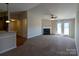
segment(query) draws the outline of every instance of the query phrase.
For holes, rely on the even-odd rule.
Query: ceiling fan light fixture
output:
[[[8,23],[12,22],[10,20],[10,16],[9,5],[8,3],[5,3],[7,7],[8,18],[9,19],[4,22]]]
[[[51,15],[51,20],[56,20],[57,17],[53,15]]]
[[[49,19],[52,20],[56,20],[53,18]]]

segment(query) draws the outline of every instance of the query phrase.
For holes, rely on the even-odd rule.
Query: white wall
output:
[[[41,14],[40,14],[37,12],[35,11],[38,11],[38,8],[35,8],[27,11],[28,24],[28,35],[27,33],[28,38],[29,38],[42,34],[41,29],[42,24],[41,23]]]
[[[77,52],[79,56],[79,5],[78,3],[78,8],[76,17],[76,21],[75,24],[76,22],[75,33],[76,35],[75,36],[76,42]]]

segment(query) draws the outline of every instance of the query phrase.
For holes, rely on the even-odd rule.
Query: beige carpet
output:
[[[38,36],[31,38],[25,42],[23,46],[17,48],[2,54],[0,55],[5,56],[76,56],[77,55],[76,50],[75,43],[74,39],[72,39],[68,37],[61,36],[55,35],[42,35]]]

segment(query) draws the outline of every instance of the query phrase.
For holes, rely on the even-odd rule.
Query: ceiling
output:
[[[57,19],[68,19],[75,18],[77,11],[77,3],[42,3],[44,4],[40,4],[33,10],[35,10],[34,14],[35,13],[41,14],[43,18],[41,19],[50,19],[51,18],[51,14],[55,15],[56,17],[57,15]]]
[[[75,3],[10,3],[9,6],[9,8],[11,12],[18,11],[22,11],[29,10],[33,8],[33,10],[36,12],[33,12],[38,14],[36,15],[41,14],[40,17],[42,14],[43,19],[50,19],[51,16],[49,15],[53,14],[58,17],[56,18],[58,19],[64,19],[75,18],[77,10],[77,4]],[[7,10],[7,8],[6,4],[2,3],[0,3],[0,12]]]
[[[21,11],[28,10],[40,4],[38,3],[9,3],[9,8],[11,12],[17,11]],[[5,3],[0,3],[0,11],[6,11],[7,9],[7,7]]]

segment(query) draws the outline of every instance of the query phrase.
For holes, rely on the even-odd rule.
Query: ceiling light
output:
[[[6,23],[10,23],[10,20],[6,20]]]
[[[10,16],[9,7],[8,3],[6,3],[7,7],[8,19],[7,21],[6,19],[6,23],[10,23]]]
[[[13,22],[16,20],[12,19],[10,20]]]

